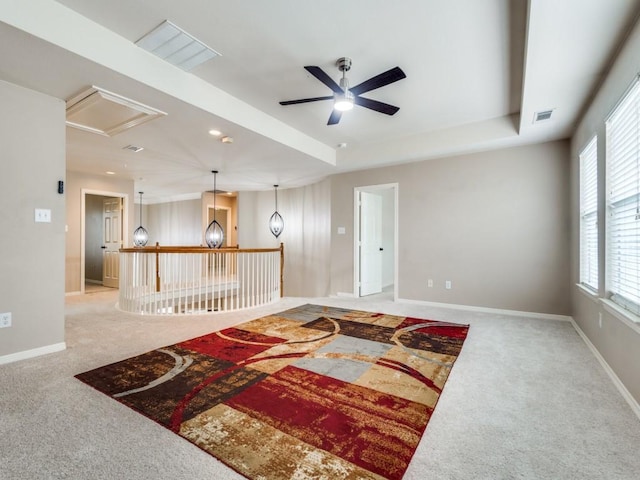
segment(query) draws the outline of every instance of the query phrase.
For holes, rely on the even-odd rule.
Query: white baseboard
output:
[[[352,293],[344,292],[336,292],[336,294],[335,295],[331,295],[331,297],[341,297],[356,298],[356,295]]]
[[[476,312],[490,313],[503,315],[520,316],[551,320],[568,321],[572,321],[571,316],[564,315],[541,313],[501,309],[473,306],[433,302],[398,298],[398,303],[404,303],[428,306],[431,307],[445,308]]]
[[[64,342],[59,343],[33,349],[23,351],[11,354],[0,356],[0,365],[5,364],[36,357],[43,355],[57,352],[62,351],[66,349],[66,343]]]
[[[74,291],[70,292],[66,292],[65,295],[66,296],[72,296],[81,295],[84,293],[81,291]]]
[[[616,387],[638,418],[640,419],[640,405],[627,389],[623,383],[616,374],[589,339],[574,320],[575,319],[571,318],[571,324],[599,362]]]

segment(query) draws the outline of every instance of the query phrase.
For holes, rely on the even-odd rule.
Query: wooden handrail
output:
[[[280,252],[280,296],[284,297],[284,245],[282,242],[279,248],[262,248],[240,249],[238,245],[224,248],[214,249],[202,246],[160,246],[157,241],[155,246],[150,246],[126,248],[119,249],[120,252],[127,253],[140,253],[155,254],[156,272],[156,291],[159,292],[161,284],[159,257],[159,253],[253,253],[257,253]]]
[[[282,250],[282,247],[274,248],[260,248],[240,249],[238,246],[215,249],[202,246],[161,246],[157,244],[154,246],[136,247],[126,248],[122,248],[118,251],[126,253],[158,253],[232,253],[236,252],[243,253],[253,253],[274,252]]]

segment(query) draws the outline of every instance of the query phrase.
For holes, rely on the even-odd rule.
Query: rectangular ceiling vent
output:
[[[217,56],[221,55],[167,20],[165,21],[134,43],[140,47],[152,53],[162,59],[186,71],[190,71],[197,66]]]
[[[144,147],[141,147],[132,145],[128,145],[122,148],[125,149],[130,150],[136,153],[140,152],[140,151],[144,150]]]
[[[88,89],[66,101],[66,124],[72,127],[106,136],[112,136],[123,131],[156,118],[166,115],[166,113],[95,86]]]
[[[551,110],[542,111],[540,112],[536,112],[534,115],[534,119],[533,123],[536,123],[548,120],[550,119],[554,110],[555,109],[551,109]]]

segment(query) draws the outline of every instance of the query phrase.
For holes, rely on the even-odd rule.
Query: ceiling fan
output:
[[[349,83],[345,73],[350,70],[352,62],[349,57],[343,57],[337,60],[336,64],[343,75],[339,85],[332,79],[318,66],[305,66],[304,68],[316,78],[332,90],[334,94],[330,96],[317,97],[285,101],[281,101],[279,105],[289,105],[334,99],[334,107],[326,125],[334,125],[340,121],[343,111],[351,110],[354,104],[388,115],[394,115],[399,109],[399,107],[359,96],[367,92],[387,85],[407,77],[399,67],[395,67],[371,78],[353,87],[349,87]]]

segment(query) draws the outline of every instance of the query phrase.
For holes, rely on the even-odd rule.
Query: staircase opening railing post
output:
[[[160,292],[161,286],[160,274],[159,267],[159,242],[156,242],[156,255],[155,253],[156,266],[155,271],[156,269],[156,292]]]
[[[284,288],[284,278],[283,274],[284,268],[284,245],[281,241],[280,248],[280,297],[282,298],[284,295],[283,286]]]

